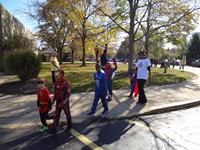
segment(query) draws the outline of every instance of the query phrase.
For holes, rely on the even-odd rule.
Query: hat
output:
[[[145,51],[143,50],[139,50],[138,55],[144,55],[145,53]]]

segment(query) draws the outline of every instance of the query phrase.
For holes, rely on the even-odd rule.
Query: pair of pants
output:
[[[108,91],[110,96],[112,97],[112,80],[110,79],[108,80],[107,81],[107,85]]]
[[[91,110],[92,113],[95,113],[96,112],[96,108],[98,104],[99,98],[101,98],[102,104],[104,108],[104,110],[108,111],[106,110],[108,110],[108,106],[106,98],[106,95],[104,94],[100,95],[102,94],[96,93],[95,92],[95,96]]]
[[[55,83],[55,71],[52,71],[52,83]]]
[[[69,126],[73,125],[72,124],[70,110],[69,104],[69,100],[68,100],[65,105],[61,108],[57,105],[59,105],[59,103],[56,103],[56,109],[55,114],[53,127],[56,128],[58,127],[61,113],[62,111],[63,110],[66,116],[67,121],[68,125]]]
[[[131,84],[131,93],[129,94],[133,95],[135,88],[137,80],[136,79],[132,79]]]
[[[43,126],[47,126],[46,120],[49,119],[53,119],[54,117],[55,116],[50,116],[49,117],[48,112],[42,112],[44,113],[40,112],[40,119],[41,121]]]
[[[147,103],[147,101],[144,90],[144,86],[146,82],[146,80],[144,79],[137,79],[138,83],[139,94],[138,101],[140,103]]]

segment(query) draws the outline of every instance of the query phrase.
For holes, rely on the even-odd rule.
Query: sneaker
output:
[[[67,132],[71,130],[72,128],[72,124],[68,125],[67,126],[67,127],[65,131]]]
[[[57,129],[53,127],[49,129],[48,132],[54,134],[57,132]]]
[[[132,98],[132,94],[131,94],[127,97]]]
[[[42,126],[39,130],[41,133],[46,131],[47,129],[48,131],[48,127],[44,126]]]
[[[145,105],[147,103],[145,102],[137,102],[137,104]]]
[[[104,110],[102,113],[102,115],[107,113],[108,111],[109,110]]]
[[[91,112],[87,114],[89,116],[94,115],[94,112]]]
[[[110,97],[106,99],[108,103],[109,102],[113,100],[112,99]]]

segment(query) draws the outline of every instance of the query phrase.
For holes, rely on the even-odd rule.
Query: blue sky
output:
[[[26,4],[27,4],[27,0],[0,0],[0,3],[14,16],[23,24],[29,29],[33,32],[34,32],[34,22],[32,22],[27,18],[26,17],[26,16],[21,13],[20,14],[18,10],[22,10],[27,7]]]

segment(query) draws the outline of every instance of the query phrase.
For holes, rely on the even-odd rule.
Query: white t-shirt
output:
[[[137,62],[137,69],[138,67],[137,72],[137,79],[143,79],[147,80],[148,76],[148,72],[147,67],[151,66],[150,60],[147,58],[143,59],[139,59]]]

